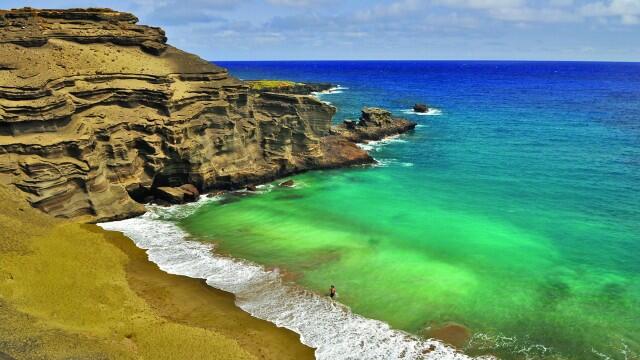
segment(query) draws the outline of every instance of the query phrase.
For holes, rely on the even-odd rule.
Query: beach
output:
[[[2,239],[0,247],[0,351],[15,358],[84,358],[225,359],[313,359],[313,349],[300,344],[297,334],[253,317],[237,308],[231,294],[208,287],[200,280],[164,273],[146,258],[146,254],[121,234],[105,231],[94,225],[76,223],[55,219],[32,208],[22,201],[18,192],[0,186],[0,197],[4,198],[0,206]]]

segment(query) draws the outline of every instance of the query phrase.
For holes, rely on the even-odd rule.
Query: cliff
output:
[[[133,216],[144,211],[141,202],[160,187],[192,184],[201,191],[218,188],[230,188],[269,180],[299,171],[373,162],[372,158],[348,139],[331,131],[331,121],[335,108],[306,95],[251,91],[247,84],[229,75],[226,70],[168,45],[163,30],[138,24],[136,16],[106,9],[39,10],[26,8],[0,12],[0,184],[12,184],[25,193],[31,205],[55,216],[92,221],[103,221]]]

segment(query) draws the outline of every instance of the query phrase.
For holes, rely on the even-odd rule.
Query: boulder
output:
[[[353,120],[344,120],[343,122],[346,129],[353,130],[356,128],[357,124],[357,122]]]
[[[295,185],[295,181],[290,179],[280,183],[279,186],[282,187],[294,187]]]
[[[186,191],[178,187],[159,187],[155,189],[155,193],[156,197],[162,200],[168,201],[169,203],[176,204],[181,204],[185,202]]]
[[[418,103],[419,104],[415,104],[413,108],[414,112],[421,113],[426,113],[429,109],[427,105],[426,104]]]
[[[197,201],[200,195],[198,188],[195,185],[191,184],[185,184],[180,186],[180,189],[184,191],[185,195],[185,201]]]
[[[257,191],[257,189],[256,185],[250,184],[246,186],[246,190],[253,192]]]

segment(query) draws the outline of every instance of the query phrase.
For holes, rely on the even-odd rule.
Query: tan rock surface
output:
[[[308,169],[370,162],[371,158],[351,142],[329,135],[334,108],[308,96],[251,92],[246,84],[230,76],[226,70],[168,45],[162,29],[138,25],[136,16],[104,9],[48,10],[21,9],[0,12],[0,183],[13,184],[23,191],[32,205],[56,216],[94,221],[123,218],[144,212],[144,207],[133,199],[142,200],[157,187],[193,184],[200,190],[235,187],[267,180]]]

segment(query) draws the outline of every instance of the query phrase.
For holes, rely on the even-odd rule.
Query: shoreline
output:
[[[235,294],[237,306],[251,315],[296,332],[304,344],[316,348],[316,359],[338,358],[346,353],[352,354],[353,358],[384,359],[403,357],[409,359],[468,359],[472,358],[438,340],[423,338],[391,327],[385,322],[364,317],[351,312],[350,308],[285,280],[280,273],[245,260],[217,254],[213,245],[188,239],[188,234],[166,219],[166,215],[186,216],[203,203],[214,200],[203,198],[200,202],[173,206],[169,208],[156,208],[160,213],[149,212],[143,216],[122,221],[99,224],[105,229],[121,232],[135,242],[136,246],[146,250],[150,260],[166,272],[205,280],[209,286]],[[494,359],[485,356],[476,359]]]
[[[41,358],[112,358],[131,359],[148,358],[163,359],[216,358],[259,359],[312,359],[314,350],[301,344],[297,334],[256,318],[237,308],[232,295],[207,286],[200,280],[165,273],[149,260],[144,251],[136,247],[130,239],[118,233],[103,231],[99,226],[56,219],[29,206],[17,190],[0,185],[0,194],[5,200],[0,205],[0,230],[4,234],[0,241],[0,350],[0,355],[13,359]]]
[[[133,240],[117,232],[108,232],[108,241],[127,254],[131,260],[127,266],[127,279],[131,288],[163,317],[179,323],[230,334],[240,345],[258,358],[281,359],[313,359],[313,349],[302,344],[298,334],[283,328],[274,329],[274,324],[254,317],[235,306],[235,296],[228,292],[208,286],[204,280],[171,274],[163,271],[156,264],[149,260],[145,251],[135,245]]]

